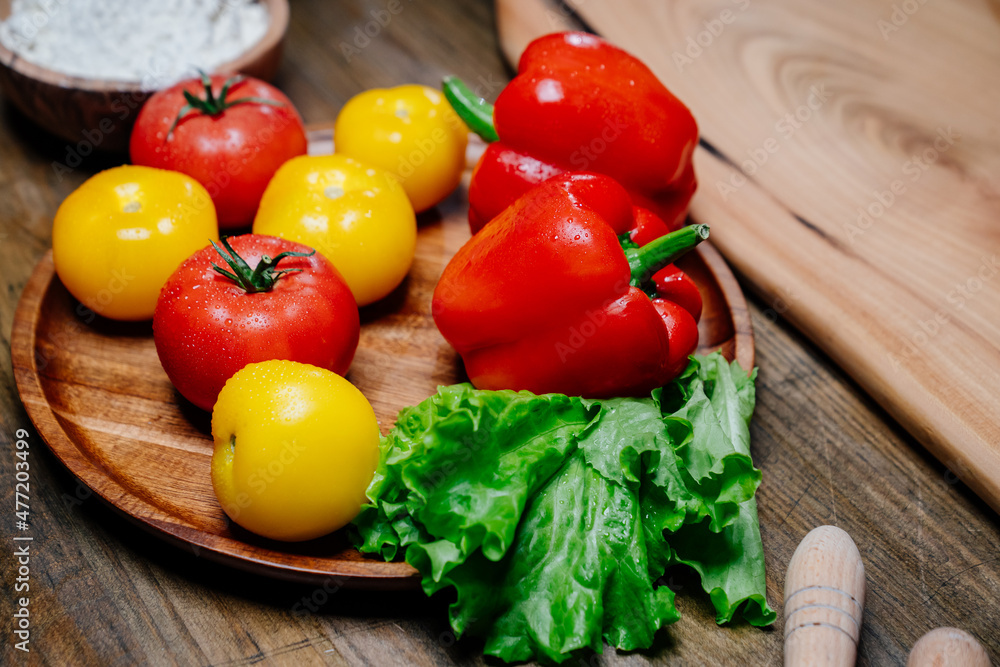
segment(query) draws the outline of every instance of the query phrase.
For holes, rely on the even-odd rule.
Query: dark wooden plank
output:
[[[852,533],[869,572],[869,595],[859,655],[861,665],[899,665],[916,639],[935,625],[956,625],[973,633],[996,661],[1000,656],[996,594],[1000,587],[1000,534],[996,517],[946,469],[927,454],[818,349],[793,331],[783,319],[786,303],[752,298],[751,306],[760,372],[757,413],[752,428],[754,455],[765,476],[759,499],[771,602],[779,605],[785,566],[798,541],[815,525],[834,522]],[[483,664],[476,641],[453,641],[446,622],[446,600],[425,600],[421,593],[374,593],[278,582],[213,565],[199,554],[163,545],[92,499],[32,435],[32,662],[56,664],[264,664],[401,665]],[[433,84],[440,73],[452,70],[469,80],[504,81],[506,75],[494,37],[490,3],[454,0],[436,3],[401,3],[403,10],[348,64],[337,47],[385,3],[295,0],[286,58],[277,79],[311,122],[329,120],[343,101],[365,87],[415,80]],[[0,123],[0,337],[9,346],[14,305],[34,265],[48,247],[49,227],[57,204],[89,174],[116,161],[89,155],[74,172],[58,177],[51,163],[66,160],[66,145],[45,137],[5,104]],[[780,664],[781,633],[746,627],[716,628],[708,602],[692,579],[671,573],[684,616],[650,653],[597,658],[592,664]],[[31,428],[15,392],[9,356],[0,354],[0,474],[4,508],[13,507],[13,460],[8,452],[16,428]],[[13,561],[8,547],[0,551],[3,610],[13,609]],[[7,664],[21,658],[5,638],[0,661]],[[11,524],[5,519],[3,533],[10,545]]]

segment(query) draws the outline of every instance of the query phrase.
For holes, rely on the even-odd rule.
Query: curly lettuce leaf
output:
[[[670,564],[685,564],[695,569],[700,576],[702,588],[708,593],[717,613],[717,622],[721,624],[731,621],[738,610],[746,621],[753,625],[764,626],[774,622],[776,614],[768,605],[764,594],[765,586],[764,555],[760,537],[755,498],[741,504],[736,520],[718,532],[713,532],[707,522],[685,525],[668,539],[673,550]]]
[[[476,390],[469,384],[442,387],[435,396],[400,412],[394,431],[381,440],[381,458],[367,494],[374,504],[364,507],[356,522],[365,538],[362,551],[379,552],[389,561],[400,546],[425,541],[405,522],[409,518],[427,535],[451,543],[425,550],[430,566],[440,573],[449,569],[478,548],[496,561],[507,551],[526,501],[562,465],[575,442],[575,435],[593,421],[599,408],[585,405],[581,399],[558,395],[539,396],[526,392]],[[395,529],[395,522],[403,520],[402,531]]]
[[[449,583],[459,590],[459,598],[450,609],[452,628],[460,634],[468,630],[486,637],[485,652],[509,661],[539,658],[558,663],[584,647],[600,653],[603,639],[626,651],[649,646],[657,629],[680,618],[668,587],[653,588],[653,579],[648,575],[639,506],[635,494],[599,475],[577,452],[534,498],[522,518],[514,544],[502,560],[492,564],[479,555],[461,575],[457,569]]]
[[[684,564],[697,571],[722,624],[740,613],[750,623],[761,625],[775,620],[764,595],[763,554],[753,497],[761,477],[750,461],[748,424],[754,405],[753,376],[716,354],[694,358],[683,375],[649,397],[596,400],[508,391],[479,391],[467,384],[441,388],[435,396],[402,411],[392,432],[382,440],[380,462],[367,494],[370,500],[356,520],[360,551],[392,559],[402,555],[421,572],[423,589],[429,594],[453,587],[457,596],[448,613],[455,633],[485,636],[485,651],[508,661],[539,659],[559,663],[580,650],[602,651],[602,640],[625,651],[650,646],[658,629],[679,619],[671,589],[653,584],[670,565]]]

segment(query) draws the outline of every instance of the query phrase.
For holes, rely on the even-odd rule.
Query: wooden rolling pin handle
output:
[[[865,574],[859,551],[851,538],[845,531],[833,526],[821,526],[808,533],[794,552],[786,574],[784,599],[785,633],[784,664],[789,667],[851,666],[855,664],[865,596]]]
[[[974,637],[965,631],[950,627],[939,627],[927,633],[913,646],[906,667],[990,667],[991,663],[988,654]]]

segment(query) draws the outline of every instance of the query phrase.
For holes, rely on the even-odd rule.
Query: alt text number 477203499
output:
[[[29,527],[30,474],[28,431],[19,428],[16,432],[15,467],[15,523],[16,531],[14,537],[14,602],[13,624],[14,648],[25,652],[29,652],[30,630],[29,594],[30,586],[30,547],[33,537],[27,534]]]

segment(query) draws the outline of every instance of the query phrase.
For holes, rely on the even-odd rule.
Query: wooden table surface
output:
[[[9,354],[0,355],[0,486],[7,515],[2,521],[2,663],[75,664],[293,664],[404,665],[485,664],[477,640],[455,641],[446,622],[447,599],[426,600],[421,593],[378,593],[288,584],[233,571],[151,538],[93,498],[46,450],[24,413],[14,385]],[[660,634],[655,648],[642,653],[582,657],[567,664],[781,664],[780,610],[785,568],[796,545],[811,528],[829,522],[852,534],[867,568],[868,595],[859,650],[859,665],[903,664],[911,646],[928,630],[945,624],[965,629],[981,641],[994,660],[1000,660],[1000,525],[995,515],[812,345],[781,319],[786,304],[763,302],[749,294],[757,340],[758,408],[752,425],[753,455],[764,476],[758,499],[771,605],[779,610],[779,624],[763,630],[740,623],[724,628],[715,627],[709,602],[693,578],[671,572],[683,619]],[[290,32],[277,84],[293,99],[308,123],[330,120],[349,97],[366,88],[414,82],[436,85],[445,73],[459,74],[492,99],[509,77],[496,44],[492,4],[483,1],[411,2],[293,0]],[[72,173],[60,175],[53,164],[66,161],[68,146],[41,133],[6,103],[0,109],[0,334],[8,351],[15,304],[33,266],[50,245],[51,221],[59,202],[90,175],[122,160],[88,154]],[[31,450],[30,593],[14,593],[18,565],[14,556],[14,440],[17,429],[27,429]],[[30,595],[31,654],[14,650],[12,613],[17,596]],[[441,206],[444,211],[465,207],[464,194],[456,193]]]

